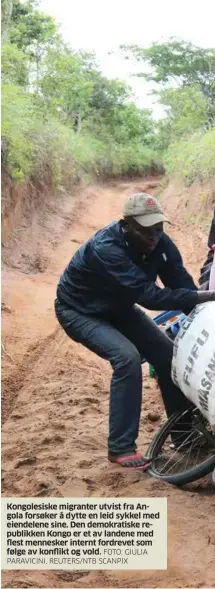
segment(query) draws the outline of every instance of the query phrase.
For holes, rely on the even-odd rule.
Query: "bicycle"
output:
[[[148,474],[154,477],[175,485],[180,486],[197,480],[214,471],[215,465],[215,435],[206,419],[204,418],[199,409],[190,403],[189,407],[181,410],[175,413],[161,425],[149,446],[146,456],[150,458],[151,464],[148,470]],[[162,325],[167,334],[172,339],[174,339],[179,329],[185,315],[178,312],[163,312],[153,319],[157,325]]]

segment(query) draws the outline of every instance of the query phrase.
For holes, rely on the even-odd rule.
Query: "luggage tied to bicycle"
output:
[[[215,302],[210,302],[197,305],[190,315],[184,319],[174,342],[173,358],[172,363],[172,378],[174,382],[191,402],[198,407],[201,412],[208,421],[213,430],[215,431]]]

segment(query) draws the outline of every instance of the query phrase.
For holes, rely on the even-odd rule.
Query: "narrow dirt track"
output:
[[[53,301],[58,278],[63,268],[79,245],[98,229],[114,219],[119,218],[122,205],[126,197],[140,187],[153,194],[156,188],[151,179],[140,182],[118,183],[104,187],[89,187],[74,207],[70,196],[65,202],[65,230],[61,229],[61,239],[57,246],[44,240],[44,254],[48,260],[45,272],[36,274],[32,272],[25,273],[8,267],[3,273],[3,380],[4,384],[2,445],[3,496],[62,497],[145,497],[168,496],[168,571],[91,571],[9,571],[3,573],[3,586],[8,588],[29,587],[44,588],[95,587],[214,587],[215,571],[214,498],[209,479],[196,483],[185,490],[176,489],[140,473],[126,472],[106,461],[106,441],[108,421],[109,383],[111,372],[109,365],[81,346],[69,340],[57,323],[53,311]],[[206,237],[201,230],[192,226],[180,227],[172,225],[169,232],[181,249],[186,265],[195,277],[205,253]],[[139,447],[144,451],[160,421],[154,424],[149,421],[148,412],[155,409],[163,418],[164,414],[158,391],[153,381],[146,376],[144,383],[144,402],[142,411]],[[53,225],[53,235],[58,228]]]

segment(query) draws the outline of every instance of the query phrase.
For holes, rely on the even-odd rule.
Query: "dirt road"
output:
[[[61,497],[150,497],[163,496],[168,498],[168,571],[91,571],[11,571],[3,573],[4,587],[35,587],[39,588],[94,587],[214,587],[215,571],[214,500],[209,479],[182,490],[174,488],[140,473],[127,472],[106,462],[106,441],[108,421],[109,383],[111,372],[109,365],[81,346],[70,341],[57,323],[53,311],[53,302],[57,280],[63,268],[79,245],[98,229],[113,219],[119,218],[122,204],[126,197],[141,186],[153,194],[156,189],[149,181],[121,183],[106,186],[87,188],[75,205],[70,197],[64,200],[64,212],[53,220],[51,227],[52,239],[44,236],[44,243],[40,245],[40,251],[47,263],[42,272],[28,264],[27,269],[7,266],[3,272],[3,343],[2,353],[4,389],[3,406],[4,422],[2,436],[3,448],[2,459],[3,481],[3,496],[40,497],[52,496]],[[169,231],[181,249],[187,266],[195,277],[205,253],[206,235],[193,225],[181,227],[172,225]],[[154,381],[146,377],[144,383],[144,401],[142,413],[139,446],[143,452],[159,423],[150,423],[147,412],[156,410],[163,416],[163,408]],[[170,215],[174,220],[174,214],[168,206]]]

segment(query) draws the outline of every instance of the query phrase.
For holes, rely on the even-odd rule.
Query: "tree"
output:
[[[1,12],[2,14],[1,19],[2,27],[1,46],[3,47],[6,42],[8,37],[8,33],[11,19],[13,7],[13,0],[2,0],[1,5]]]
[[[23,3],[18,0],[13,0],[13,8],[12,12],[10,38],[11,42],[16,44],[18,48],[31,54],[32,58],[34,59],[39,47],[48,46],[52,45],[59,36],[57,33],[57,26],[53,18],[35,9],[36,3],[32,0],[27,0]]]
[[[36,77],[36,88],[38,91],[39,81],[39,72],[42,59],[48,48],[54,45],[60,37],[57,31],[57,25],[52,17],[36,10],[36,2],[33,0],[28,0],[24,3],[20,2],[20,0],[14,0],[11,20],[10,39],[11,43],[16,45],[19,49],[27,55],[31,63],[32,80]],[[32,69],[32,64],[35,64],[35,73]]]
[[[61,46],[49,50],[44,61],[44,74],[41,80],[40,87],[41,93],[50,109],[56,114],[60,115],[63,120],[69,122],[80,132],[82,119],[85,118],[90,111],[90,105],[89,101],[92,91],[93,85],[89,78],[88,73],[85,67],[85,62],[82,57],[66,47]]]
[[[199,87],[183,87],[175,89],[169,88],[160,92],[160,103],[165,106],[167,111],[168,124],[169,142],[173,139],[185,136],[189,136],[198,130],[204,130],[205,126],[207,126],[207,116],[208,100],[202,93]]]
[[[52,180],[54,186],[65,186],[65,178],[69,181],[79,170],[112,173],[134,172],[149,168],[151,163],[154,127],[150,112],[146,109],[138,109],[132,101],[131,88],[122,81],[107,79],[99,70],[94,53],[72,50],[62,39],[53,19],[39,10],[39,0],[3,0],[5,31],[5,41],[2,53],[3,150],[4,162],[16,182],[36,177]]]
[[[100,112],[101,115],[106,115],[104,114],[111,111],[114,107],[123,105],[127,99],[131,94],[131,90],[123,81],[117,80],[112,80],[108,79],[102,75],[99,71],[94,70],[89,73],[89,77],[92,82],[93,86],[92,93],[90,99],[90,104],[92,108]]]
[[[9,43],[5,43],[2,49],[2,81],[5,83],[9,83],[16,84],[22,86],[27,86],[28,82],[28,61],[25,54],[20,50],[15,45],[8,42]]]
[[[144,77],[146,80],[156,82],[164,87],[171,84],[182,87],[189,86],[198,86],[202,93],[210,101],[211,109],[208,105],[208,117],[211,123],[214,121],[215,113],[215,49],[208,49],[197,47],[188,42],[177,40],[172,38],[168,43],[153,43],[150,48],[145,49],[138,46],[121,46],[122,50],[127,57],[131,56],[136,58],[138,62],[142,62],[146,64],[150,67],[151,72],[141,72],[137,75]]]
[[[105,120],[107,133],[107,130],[115,142],[125,144],[134,140],[138,140],[146,145],[150,144],[153,136],[154,128],[154,124],[152,120],[150,111],[146,109],[138,109],[134,103],[129,104],[125,103],[120,108],[116,106]]]
[[[145,61],[151,68],[151,73],[140,73],[139,75],[144,77],[148,80],[154,81],[158,83],[169,84],[174,80],[181,85],[192,85],[196,84],[200,85],[202,90],[207,92],[210,87],[214,85],[215,79],[215,49],[206,49],[197,47],[186,41],[179,41],[172,39],[171,41],[164,43],[155,42],[147,49],[139,47],[134,45],[129,47],[121,46],[122,50],[128,54],[130,54],[139,61]]]
[[[41,80],[40,90],[50,108],[56,113],[60,114],[63,119],[71,123],[75,127],[76,131],[80,132],[83,120],[88,128],[102,136],[107,132],[116,135],[116,125],[122,126],[121,118],[119,113],[124,110],[127,99],[130,95],[130,89],[125,83],[118,80],[108,80],[98,71],[94,55],[82,52],[74,52],[67,47],[58,46],[60,47],[49,50],[44,61],[44,74]]]

